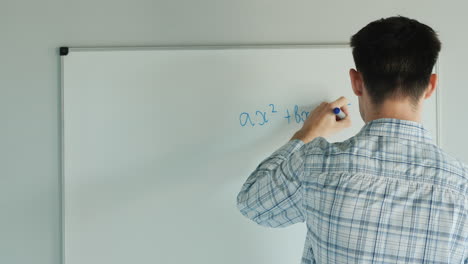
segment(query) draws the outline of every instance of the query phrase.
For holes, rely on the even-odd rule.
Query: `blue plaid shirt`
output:
[[[427,131],[417,122],[386,118],[372,121],[365,125],[357,135],[343,142],[329,143],[323,138],[317,138],[306,144],[299,140],[292,140],[264,160],[248,178],[237,197],[238,207],[241,213],[259,224],[270,227],[285,227],[294,223],[305,222],[308,230],[302,259],[302,264],[311,263],[468,263],[467,240],[468,236],[467,203],[466,197],[468,190],[467,171],[465,165],[445,153],[433,143]]]

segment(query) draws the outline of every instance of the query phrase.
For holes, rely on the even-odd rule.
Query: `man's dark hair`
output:
[[[430,27],[415,20],[400,16],[379,19],[370,23],[351,37],[351,46],[356,68],[362,74],[364,83],[373,103],[378,104],[391,97],[410,97],[413,103],[417,102],[422,95],[429,82],[431,73],[441,48],[441,44],[435,31]]]

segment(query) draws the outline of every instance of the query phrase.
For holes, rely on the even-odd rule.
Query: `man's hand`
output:
[[[336,101],[329,103],[323,102],[311,112],[311,113],[300,130],[295,133],[291,140],[296,139],[302,140],[305,144],[317,137],[325,137],[335,133],[343,129],[351,126],[351,119],[349,115],[347,106],[349,101],[344,97],[339,97]],[[333,109],[337,107],[339,108],[348,116],[340,121],[333,112]]]

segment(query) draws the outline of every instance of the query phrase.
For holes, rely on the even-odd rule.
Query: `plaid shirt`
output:
[[[311,263],[468,263],[467,241],[468,231],[466,195],[468,191],[467,171],[465,165],[445,153],[431,142],[429,134],[419,123],[403,120],[385,118],[372,121],[365,125],[357,135],[343,142],[329,143],[323,138],[317,138],[306,144],[299,140],[292,140],[264,160],[248,178],[237,197],[238,207],[242,214],[261,225],[272,227],[283,227],[305,221],[308,230],[302,259],[302,264]]]

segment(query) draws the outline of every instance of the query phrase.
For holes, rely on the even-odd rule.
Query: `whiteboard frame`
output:
[[[229,45],[179,45],[133,46],[97,46],[87,47],[83,46],[79,47],[67,47],[69,52],[109,51],[120,51],[173,50],[227,50],[250,49],[292,49],[325,48],[329,49],[338,48],[345,48],[350,47],[349,42],[334,42],[330,43],[288,44],[251,44]],[[61,210],[60,219],[61,246],[60,255],[61,263],[66,264],[65,253],[65,241],[66,235],[64,231],[65,227],[65,164],[64,123],[64,71],[65,73],[64,57],[69,55],[60,55],[60,100],[61,105],[60,120],[60,140],[61,150],[60,159],[61,172],[60,183],[61,187],[60,200],[60,206]],[[441,147],[441,102],[439,85],[440,81],[439,79],[435,92],[436,116],[436,142],[437,146]],[[434,66],[435,74],[439,75],[439,71],[440,57]]]

